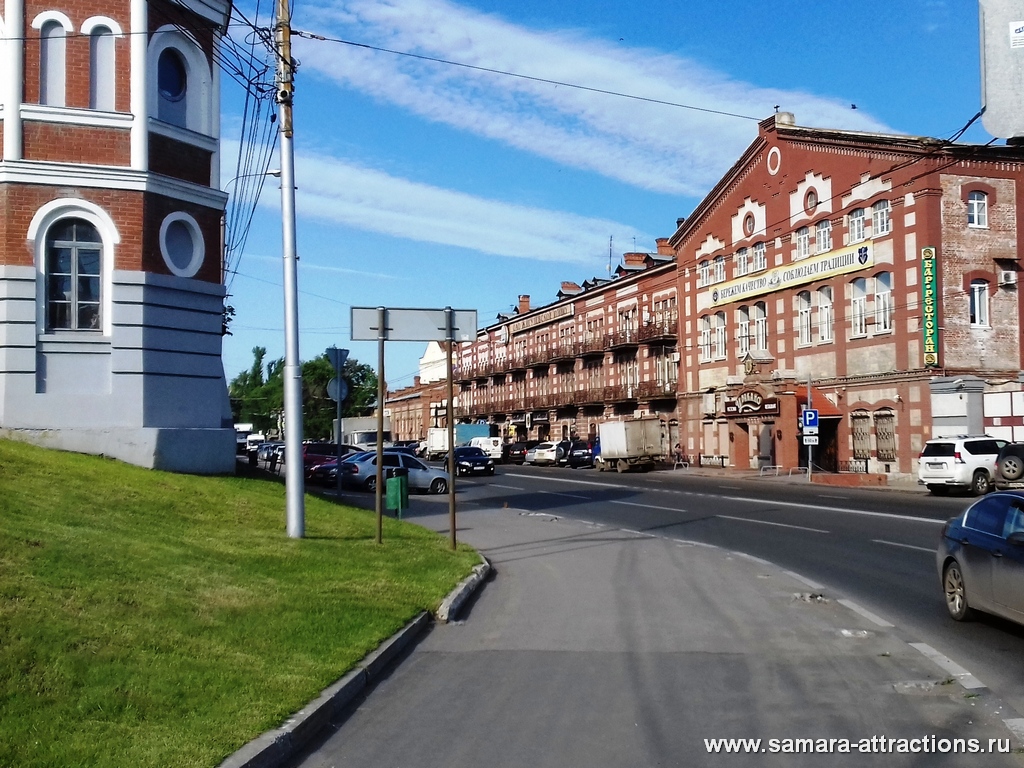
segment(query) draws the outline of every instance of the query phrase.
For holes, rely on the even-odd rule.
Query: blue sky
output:
[[[496,74],[325,41],[296,38],[295,136],[299,264],[300,356],[308,360],[332,345],[349,348],[358,360],[376,366],[375,344],[350,341],[350,306],[475,308],[483,326],[528,293],[535,307],[553,300],[561,282],[607,275],[611,237],[613,265],[626,250],[654,251],[656,238],[672,235],[677,218],[688,215],[757,135],[757,121],[780,109],[795,113],[798,125],[951,137],[979,110],[978,4],[961,0],[863,0],[855,4],[788,1],[772,5],[752,1],[688,2],[452,2],[448,0],[295,0],[293,29],[380,48],[699,108],[684,108]],[[280,192],[270,178],[230,285],[230,302],[237,314],[223,348],[227,379],[251,366],[253,346],[265,346],[271,359],[284,354],[280,218]],[[234,175],[241,110],[240,88],[224,77],[224,182]],[[391,389],[411,384],[425,344],[393,342],[387,347],[386,378]],[[961,140],[982,143],[991,139],[978,122]]]

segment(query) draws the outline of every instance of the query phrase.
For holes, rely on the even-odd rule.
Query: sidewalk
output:
[[[850,487],[883,490],[893,490],[928,493],[927,488],[919,483],[913,474],[872,475],[857,473],[830,473],[816,470],[812,472],[811,481],[816,484],[838,487]],[[780,468],[776,471],[747,469],[690,466],[673,468],[670,464],[654,471],[661,475],[678,476],[695,475],[778,483],[808,483],[807,475],[804,470],[790,470]]]

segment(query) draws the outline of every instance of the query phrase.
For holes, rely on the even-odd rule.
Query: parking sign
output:
[[[810,428],[817,429],[819,425],[819,413],[817,409],[805,409],[802,413],[802,426],[805,428]]]

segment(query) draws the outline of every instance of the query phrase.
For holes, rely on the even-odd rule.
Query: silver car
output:
[[[417,458],[407,453],[395,451],[384,451],[383,456],[383,467],[385,478],[389,469],[402,467],[408,471],[408,481],[409,489],[438,494],[447,493],[450,481],[447,472],[429,466]],[[342,475],[342,486],[361,490],[374,491],[376,487],[376,452],[368,452],[364,454],[354,456],[340,464]]]
[[[970,618],[975,610],[993,614],[1024,625],[1024,491],[998,491],[978,500],[960,515],[948,521],[944,527],[936,556],[936,563],[948,612],[953,619],[960,621]]]

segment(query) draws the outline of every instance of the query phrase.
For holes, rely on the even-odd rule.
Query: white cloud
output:
[[[388,54],[331,42],[296,40],[296,52],[305,67],[344,87],[353,88],[429,120],[448,125],[577,168],[589,170],[646,190],[702,197],[757,134],[754,121],[623,98]],[[575,32],[537,32],[444,0],[334,0],[319,8],[305,9],[317,32],[367,44],[494,69],[758,118],[768,117],[776,105],[795,114],[800,125],[868,130],[888,130],[864,112],[849,110],[849,103],[800,92],[761,88],[737,81],[684,58],[650,50],[610,45]]]
[[[635,237],[639,242],[653,244],[653,238],[629,226],[617,222],[491,200],[408,180],[325,156],[301,154],[296,155],[297,215],[407,239],[461,248],[502,256],[542,260],[587,263],[606,252],[609,235],[622,244]]]

